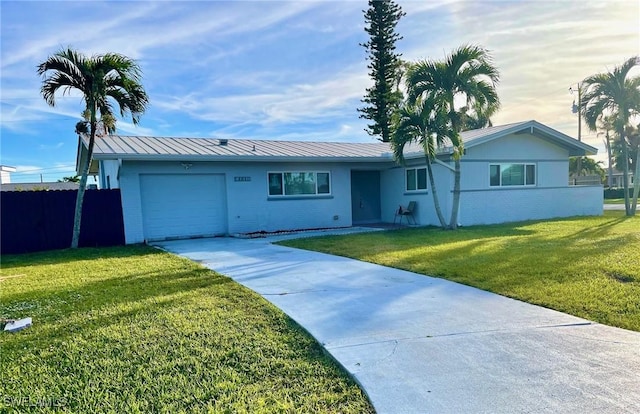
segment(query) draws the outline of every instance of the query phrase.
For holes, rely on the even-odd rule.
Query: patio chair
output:
[[[403,217],[406,217],[407,223],[415,225],[416,221],[414,216],[414,212],[417,204],[415,201],[410,201],[407,207],[400,206],[396,212],[394,218],[394,225],[399,216],[399,224],[402,224]],[[413,223],[410,222],[413,221]]]

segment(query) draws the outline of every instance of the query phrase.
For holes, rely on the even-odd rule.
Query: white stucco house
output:
[[[624,173],[614,169],[611,179],[611,188],[624,188]],[[630,170],[627,179],[629,187],[633,187],[634,179],[634,172]],[[609,182],[608,171],[605,176],[604,182],[607,183]]]
[[[121,192],[126,242],[131,243],[164,239],[303,229],[343,227],[366,223],[393,222],[398,206],[416,201],[415,219],[419,225],[438,225],[428,181],[424,154],[418,145],[405,150],[406,165],[400,166],[394,162],[389,144],[379,142],[359,143],[300,142],[234,139],[143,137],[113,135],[97,140],[91,170],[98,177],[101,188],[119,188]],[[601,215],[603,208],[603,186],[568,186],[568,157],[595,154],[598,150],[533,120],[511,124],[464,132],[465,153],[461,161],[461,202],[459,220],[461,226],[580,215]],[[452,203],[453,165],[450,149],[442,148],[434,168],[434,177],[443,211],[448,220]],[[78,152],[78,166],[86,155],[86,140],[81,140]]]

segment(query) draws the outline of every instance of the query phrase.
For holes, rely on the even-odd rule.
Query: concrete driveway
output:
[[[266,239],[246,240],[227,238],[159,242],[160,247],[198,262],[254,290],[288,314],[311,333],[354,377],[368,394],[378,413],[640,413],[640,333],[609,327],[444,280],[334,256],[273,245]]]

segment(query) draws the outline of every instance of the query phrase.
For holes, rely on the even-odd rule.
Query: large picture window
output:
[[[517,163],[509,164],[505,163],[503,164],[490,164],[490,186],[536,186],[536,164],[525,164]]]
[[[270,172],[268,175],[269,196],[293,196],[316,195],[326,195],[330,194],[330,172]]]
[[[406,191],[419,191],[427,189],[427,168],[411,168],[406,170]]]

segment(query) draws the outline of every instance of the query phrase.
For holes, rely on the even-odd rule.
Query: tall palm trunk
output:
[[[606,143],[608,159],[608,175],[607,184],[609,188],[611,188],[613,183],[613,164],[612,155],[611,142],[609,132],[607,129],[606,136]]]
[[[432,191],[432,195],[434,203],[434,207],[441,227],[444,229],[447,227],[440,205],[438,195],[434,178],[432,170],[432,161],[430,156],[427,156],[427,167],[429,179]]]
[[[457,229],[458,214],[459,210],[460,200],[460,189],[461,163],[459,158],[456,157],[454,160],[455,171],[454,172],[454,179],[453,202],[451,215],[450,222],[448,228],[453,230]]]
[[[632,203],[629,215],[635,215],[636,210],[637,206],[637,202],[640,191],[640,142],[638,142],[638,146],[636,154],[635,167],[633,193]]]
[[[80,237],[83,202],[86,189],[87,181],[92,158],[95,140],[97,125],[95,114],[95,111],[92,111],[92,115],[90,123],[90,139],[88,147],[87,156],[84,164],[82,167],[82,175],[79,184],[75,207],[74,220],[72,239],[71,248],[75,249],[79,247],[79,241]]]
[[[623,156],[624,160],[623,165],[623,183],[625,206],[625,211],[627,216],[631,216],[631,208],[629,196],[629,157],[628,146],[624,134],[623,129],[620,133],[620,137],[623,148]]]
[[[459,114],[456,113],[454,109],[454,97],[452,93],[449,97],[450,117],[454,136],[452,140],[452,144],[455,150],[453,158],[454,158],[454,183],[452,207],[450,220],[448,228],[452,230],[457,229],[457,225],[460,202],[460,182],[461,170],[460,159],[463,155],[461,149],[462,147],[459,134],[460,130],[462,129],[459,120]]]

